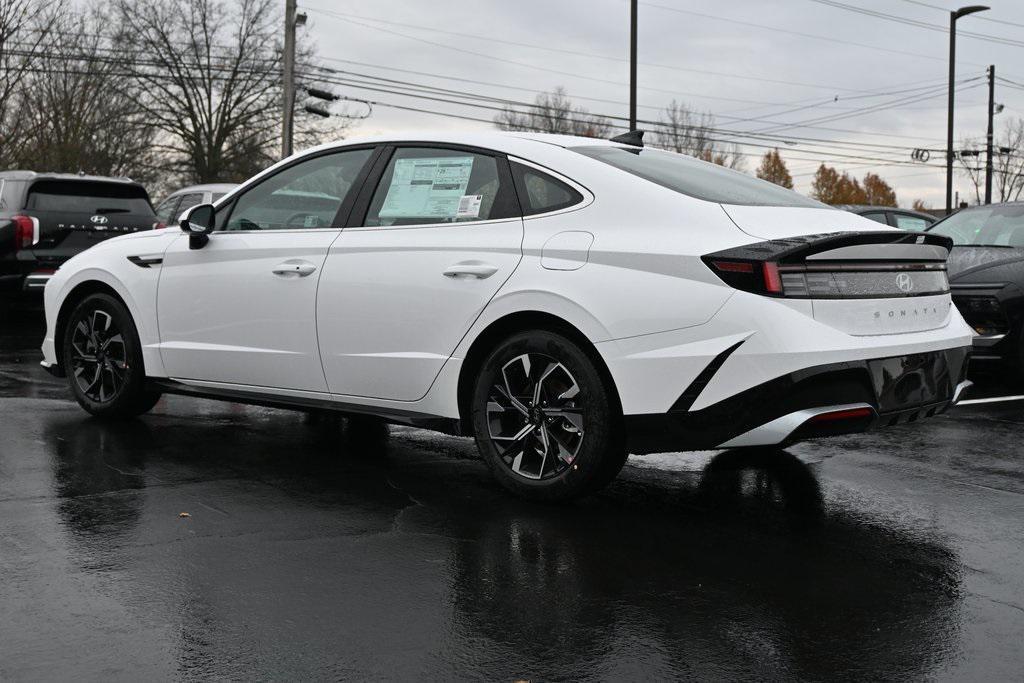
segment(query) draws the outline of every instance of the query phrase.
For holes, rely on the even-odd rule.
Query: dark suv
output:
[[[156,219],[148,194],[142,185],[129,179],[23,171],[0,171],[0,289],[19,291],[41,291],[54,271],[67,259],[101,241],[116,235],[155,228]]]

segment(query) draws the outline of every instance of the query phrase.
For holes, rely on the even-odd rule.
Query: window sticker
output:
[[[383,218],[454,218],[462,215],[459,211],[472,172],[473,156],[416,159],[400,159],[396,161],[389,189],[379,214]],[[478,215],[480,206],[477,202],[476,213],[464,215]]]
[[[476,195],[465,195],[460,198],[456,215],[457,218],[477,218],[479,215],[483,195],[478,194]]]

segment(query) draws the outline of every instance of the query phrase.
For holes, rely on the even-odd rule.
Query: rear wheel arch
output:
[[[504,316],[490,323],[473,341],[466,354],[460,370],[457,392],[461,434],[473,434],[471,405],[475,380],[489,354],[501,342],[514,334],[529,330],[539,330],[561,334],[578,345],[593,363],[605,382],[618,414],[622,414],[621,403],[614,380],[601,354],[587,336],[574,325],[561,317],[541,311],[518,311]]]

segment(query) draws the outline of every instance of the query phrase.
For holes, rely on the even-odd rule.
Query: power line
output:
[[[994,19],[982,16],[976,16],[974,20],[1024,28],[1024,24],[1009,21],[1001,19]],[[952,10],[916,0],[901,0],[904,2],[948,13]]]
[[[809,0],[812,2],[860,14],[942,33],[948,33],[948,27],[886,13],[843,3],[836,0]],[[958,30],[956,34],[994,43],[1017,47],[1024,47],[1024,42],[997,36],[962,30]]]
[[[378,83],[354,80],[346,73],[324,67],[317,68],[331,74],[332,78],[325,78],[323,74],[306,72],[300,75],[348,87],[354,87],[380,92],[436,101],[461,106],[477,106],[492,111],[502,111],[503,107],[491,106],[496,103],[511,108],[518,107],[533,108],[532,103],[506,99],[492,98],[469,93],[389,79],[390,83]],[[817,142],[847,150],[851,147],[877,147],[898,149],[904,152],[910,148],[874,143],[859,143],[851,141],[837,141],[818,138],[800,138],[796,136],[783,136],[782,140],[751,132],[708,126],[705,130],[714,133],[741,138],[769,141],[772,145],[755,145],[743,142],[737,144],[765,147],[777,146],[791,140]],[[130,65],[158,65],[151,61],[137,60],[131,63],[118,59],[96,55],[56,55],[57,59],[83,61],[87,63],[96,62],[121,66]],[[661,128],[666,125],[660,121],[644,120],[645,125]],[[214,71],[225,71],[236,67],[232,65],[217,66],[210,65]],[[475,98],[479,102],[471,103],[451,98],[466,97]],[[599,113],[593,116],[620,120],[624,118]],[[818,153],[840,155],[837,151],[814,150]],[[129,70],[112,75],[133,76]],[[264,73],[265,69],[257,69],[257,73]],[[381,78],[373,76],[364,76],[371,79]],[[885,150],[874,149],[876,154]],[[520,114],[529,113],[516,110]],[[148,78],[156,77],[151,73]]]
[[[741,20],[718,16],[710,14],[672,7],[649,2],[641,2],[640,4],[657,9],[731,23],[737,25],[747,26],[779,33],[825,41],[834,44],[844,44],[864,48],[871,50],[940,61],[947,61],[945,57],[889,48],[850,41],[835,37],[797,31]],[[958,63],[974,66],[987,66],[986,64],[962,61]]]
[[[537,65],[503,58],[490,54],[478,52],[451,45],[431,41],[424,38],[366,23],[326,10],[310,8],[311,10],[323,14],[363,27],[441,48],[499,62],[542,71],[572,78],[576,78],[620,86],[628,85],[622,82],[552,69]],[[643,63],[643,65],[711,76],[732,78],[800,87],[860,93],[869,92],[864,90],[840,87],[829,85],[805,83],[707,70],[695,69],[651,63]],[[657,92],[672,93],[675,91],[646,87],[642,89]],[[523,46],[549,50],[546,46],[525,44],[519,44]],[[609,57],[600,56],[604,59],[614,59]]]

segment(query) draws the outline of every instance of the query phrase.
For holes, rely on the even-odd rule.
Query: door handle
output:
[[[284,277],[305,277],[315,272],[317,268],[314,264],[302,261],[286,261],[274,267],[272,271],[273,274]]]
[[[468,278],[485,279],[498,272],[498,267],[490,264],[475,261],[458,263],[448,267],[443,273],[445,277],[458,278]]]

